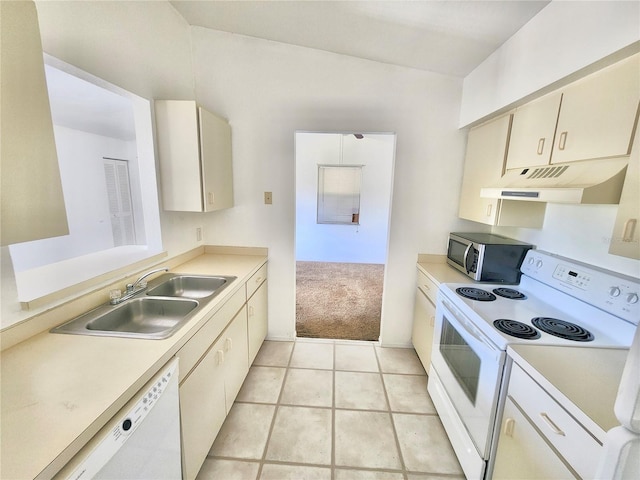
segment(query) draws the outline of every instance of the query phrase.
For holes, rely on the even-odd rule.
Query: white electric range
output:
[[[597,348],[628,348],[631,344],[640,313],[640,280],[545,252],[530,249],[521,267],[522,275],[519,285],[479,284],[442,284],[438,293],[432,362],[430,368],[428,389],[467,478],[484,478],[496,440],[494,429],[499,414],[498,407],[502,395],[507,346],[520,344],[592,347]]]

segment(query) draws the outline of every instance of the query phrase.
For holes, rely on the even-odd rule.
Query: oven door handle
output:
[[[464,253],[463,260],[463,265],[466,272],[469,273],[470,271],[467,260],[470,251],[473,247],[473,243],[471,242],[466,248]]]
[[[455,320],[459,327],[463,329],[472,337],[486,348],[498,354],[502,351],[496,346],[491,341],[488,337],[470,322],[464,318],[450,302],[443,298],[442,302],[451,315]]]

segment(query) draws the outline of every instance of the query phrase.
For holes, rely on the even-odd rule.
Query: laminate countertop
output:
[[[516,345],[508,347],[507,353],[519,365],[566,410],[603,443],[606,431],[621,424],[614,415],[614,406],[622,373],[628,354],[628,349],[530,345]]]
[[[417,264],[418,268],[434,282],[438,285],[441,283],[467,283],[471,284],[478,283],[466,275],[452,267],[446,262],[446,255],[426,255],[419,255]]]
[[[41,333],[3,351],[1,357],[1,479],[50,478],[68,462],[127,402],[149,380],[159,371],[206,321],[216,311],[267,261],[266,255],[205,254],[172,269],[171,273],[183,273],[237,276],[234,281],[173,336],[163,340],[150,340],[110,337]]]

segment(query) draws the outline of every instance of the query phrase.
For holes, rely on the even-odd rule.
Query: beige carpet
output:
[[[314,262],[296,262],[296,328],[298,337],[362,340],[377,341],[380,334],[381,302],[383,287],[384,265],[368,264]]]

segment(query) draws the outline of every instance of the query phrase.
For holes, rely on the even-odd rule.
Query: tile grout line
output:
[[[393,418],[392,409],[388,394],[386,385],[384,379],[383,370],[377,350],[374,346],[374,351],[378,365],[380,379],[382,383],[383,390],[387,404],[388,410],[388,414],[392,429],[401,467],[402,473],[404,480],[408,480],[407,469],[405,463],[398,436],[395,424]]]
[[[259,480],[262,475],[262,471],[264,466],[269,445],[275,425],[277,416],[281,403],[281,399],[283,395],[289,371],[289,369],[295,348],[296,345],[294,341],[293,343],[285,369],[285,373],[277,400],[275,406],[273,416],[265,444],[257,473],[256,480]]]
[[[332,397],[331,420],[331,433],[332,437],[331,446],[331,480],[335,480],[336,474],[335,455],[336,457],[336,408],[335,410],[336,402],[336,369],[336,345],[335,340],[332,345],[333,347],[333,359],[332,382]]]

